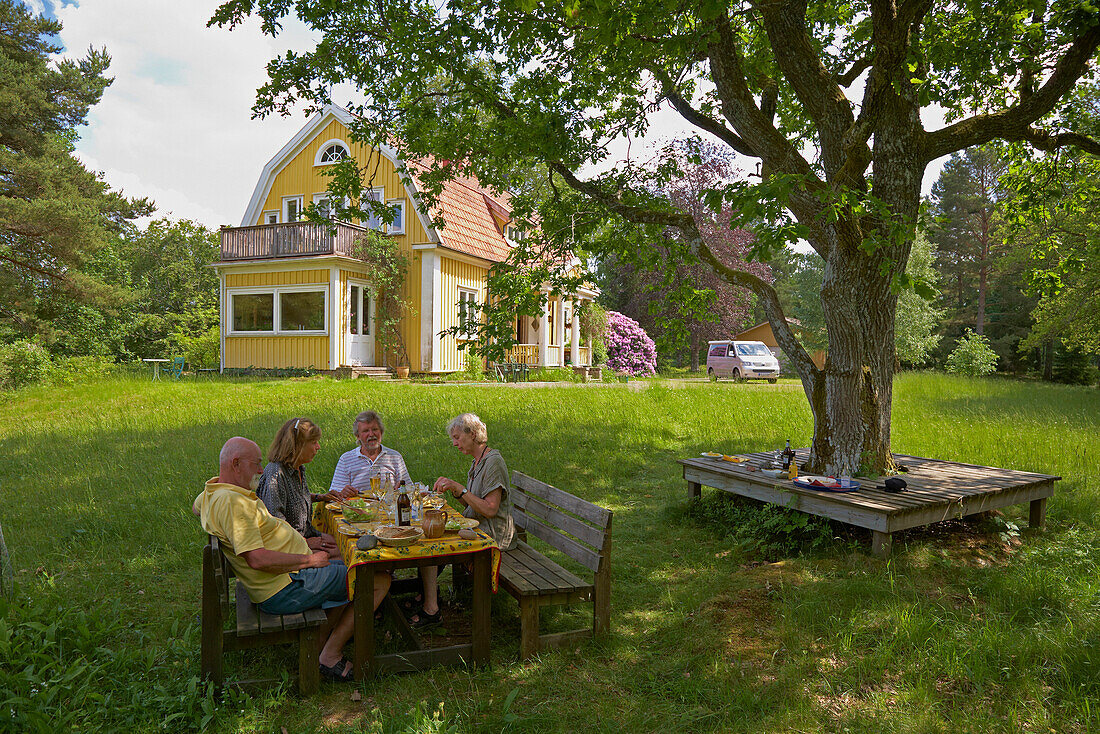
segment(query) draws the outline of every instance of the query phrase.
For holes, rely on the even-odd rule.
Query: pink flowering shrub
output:
[[[632,375],[655,375],[656,351],[655,344],[638,322],[618,312],[609,311],[606,334],[607,362],[608,367],[615,371]]]

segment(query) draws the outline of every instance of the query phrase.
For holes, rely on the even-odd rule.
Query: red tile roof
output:
[[[494,262],[501,262],[508,257],[512,247],[507,243],[502,228],[492,214],[503,220],[510,219],[507,194],[497,195],[482,186],[473,177],[459,177],[446,182],[436,204],[428,213],[431,218],[443,220],[445,226],[435,228],[443,247]],[[406,164],[415,181],[417,172],[424,170],[424,165]],[[418,180],[417,187],[422,188]]]

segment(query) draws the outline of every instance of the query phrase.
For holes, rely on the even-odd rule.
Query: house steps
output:
[[[393,371],[389,368],[385,367],[363,366],[351,366],[351,379],[356,379],[360,377],[365,377],[377,381],[391,381],[395,380]]]

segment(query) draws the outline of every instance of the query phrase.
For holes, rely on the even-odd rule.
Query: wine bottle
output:
[[[412,511],[411,502],[408,495],[407,489],[402,481],[396,505],[396,522],[398,526],[407,526],[411,525],[411,517]]]
[[[791,448],[790,439],[787,439],[785,448],[781,455],[782,459],[782,468],[785,473],[789,473],[791,464],[795,462],[795,453]]]

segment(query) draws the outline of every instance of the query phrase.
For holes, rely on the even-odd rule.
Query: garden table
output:
[[[861,488],[848,492],[833,492],[799,486],[783,477],[771,478],[758,471],[759,467],[774,456],[769,452],[731,456],[741,462],[724,461],[721,454],[679,460],[691,497],[699,497],[703,485],[871,530],[873,553],[884,556],[890,554],[893,532],[1017,504],[1029,503],[1029,525],[1038,528],[1044,525],[1047,499],[1053,495],[1057,476],[897,454],[895,460],[909,469],[903,476],[908,484],[906,491],[893,495],[882,490],[883,480],[858,479]],[[809,460],[809,448],[795,450],[798,466]]]
[[[341,534],[338,529],[343,520],[321,503],[315,503],[314,524],[317,529],[335,536],[348,570],[348,591],[354,605],[355,620],[354,643],[354,670],[356,679],[363,679],[369,673],[422,670],[435,665],[460,663],[488,664],[490,655],[490,593],[496,593],[501,557],[499,548],[491,536],[479,531],[477,540],[462,540],[451,532],[436,540],[422,540],[407,547],[392,548],[381,545],[369,551],[357,550],[357,538]],[[435,566],[447,562],[469,560],[473,566],[471,643],[424,649],[410,630],[406,636],[414,649],[377,656],[374,649],[374,571],[392,572],[397,569]],[[400,615],[400,610],[391,602],[392,613]]]
[[[153,369],[152,378],[155,381],[160,379],[161,364],[169,362],[169,359],[164,359],[148,358],[141,361],[151,364]]]

